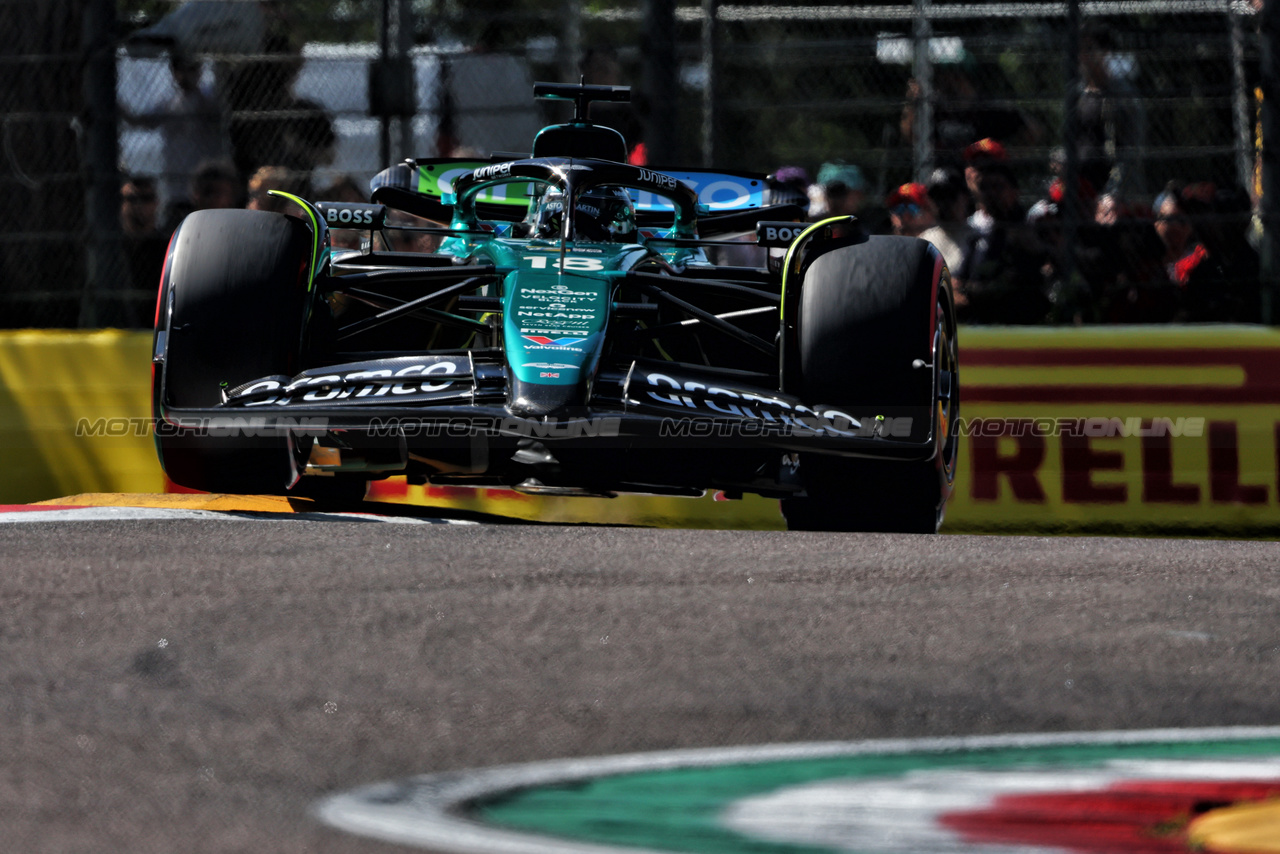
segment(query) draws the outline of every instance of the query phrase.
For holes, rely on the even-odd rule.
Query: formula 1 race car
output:
[[[370,204],[314,202],[287,195],[301,216],[250,210],[201,210],[186,217],[172,239],[158,298],[152,377],[157,449],[166,474],[177,484],[202,491],[361,498],[370,480],[399,475],[414,483],[502,487],[535,494],[608,496],[621,492],[697,496],[710,489],[778,498],[792,529],[935,532],[951,492],[957,464],[958,367],[954,311],[948,272],[938,252],[922,239],[869,235],[849,216],[808,223],[797,205],[771,204],[765,176],[735,171],[659,170],[629,164],[621,134],[586,120],[591,101],[629,99],[627,87],[536,84],[534,96],[575,102],[574,120],[541,130],[528,157],[409,160],[376,176]]]

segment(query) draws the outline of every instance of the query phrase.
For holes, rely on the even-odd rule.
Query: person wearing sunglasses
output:
[[[885,201],[894,234],[917,237],[936,224],[936,211],[924,184],[920,183],[907,183],[897,187],[888,195]]]

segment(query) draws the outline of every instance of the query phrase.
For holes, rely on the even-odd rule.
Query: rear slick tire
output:
[[[803,276],[798,329],[798,354],[803,398],[863,417],[906,407],[929,412],[929,432],[920,434],[933,439],[930,458],[911,460],[852,458],[801,452],[797,474],[806,494],[781,501],[789,530],[937,533],[954,485],[959,445],[952,428],[959,413],[959,381],[955,318],[948,271],[934,246],[916,238],[873,236],[864,244],[835,249],[815,259]]]

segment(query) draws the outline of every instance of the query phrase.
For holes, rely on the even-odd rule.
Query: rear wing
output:
[[[686,184],[697,193],[700,211],[715,214],[745,211],[764,206],[765,176],[757,173],[700,169],[660,170],[660,172]],[[375,178],[375,186],[388,186],[411,191],[439,204],[453,196],[455,179],[474,170],[493,166],[493,162],[451,158],[420,159],[388,170]],[[477,196],[477,201],[485,205],[518,206],[523,209],[528,203],[534,188],[528,183],[514,182],[494,185]],[[672,211],[674,207],[662,197],[650,192],[632,189],[632,198],[639,213]],[[391,177],[387,173],[397,171],[401,174]],[[379,182],[386,175],[388,180]]]

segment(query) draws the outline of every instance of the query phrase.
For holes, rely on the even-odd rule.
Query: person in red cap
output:
[[[885,205],[888,210],[894,234],[916,237],[936,223],[936,211],[924,184],[918,183],[906,183],[895,188],[886,198]]]
[[[991,138],[984,138],[970,144],[964,149],[965,173],[966,184],[971,194],[976,198],[978,194],[979,175],[983,167],[993,164],[1008,162],[1008,155],[1003,145]]]
[[[968,145],[965,150],[964,154],[966,161],[971,162],[979,161],[985,158],[1000,162],[1007,161],[1008,157],[1004,146],[996,140],[989,138],[984,138]]]

